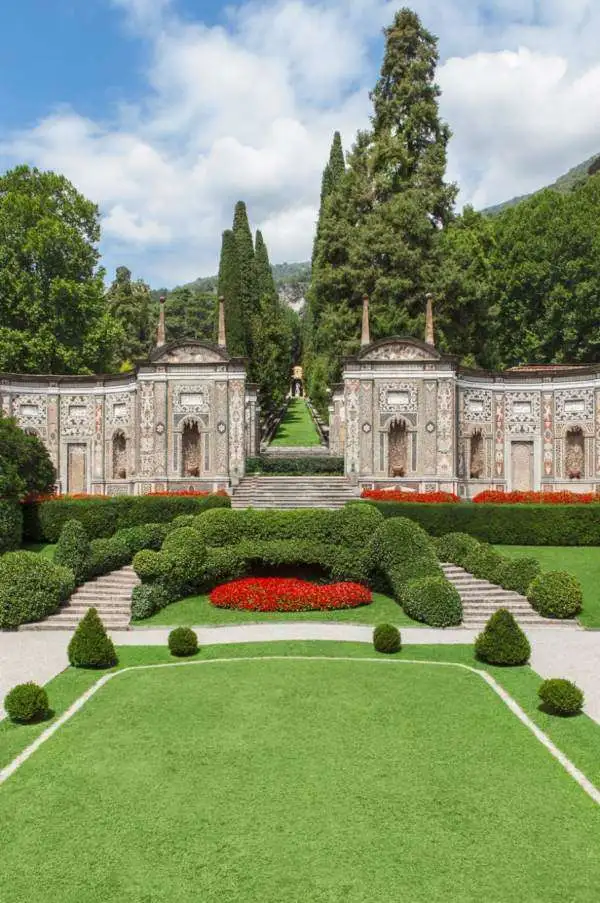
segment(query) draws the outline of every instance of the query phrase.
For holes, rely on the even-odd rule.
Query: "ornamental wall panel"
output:
[[[425,474],[431,475],[436,472],[437,432],[437,383],[434,381],[425,381],[423,391],[423,400],[424,406],[423,417],[422,456],[422,467]]]
[[[360,465],[359,458],[359,380],[352,379],[347,381],[346,394],[346,466],[348,474],[358,474]]]
[[[373,430],[372,426],[373,414],[373,382],[364,380],[366,381],[361,381],[359,399],[360,445],[360,473],[369,473],[373,472]]]
[[[442,380],[438,383],[437,402],[437,476],[452,476],[454,468],[454,385],[450,380]]]

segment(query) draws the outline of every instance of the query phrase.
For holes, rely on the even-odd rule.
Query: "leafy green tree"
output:
[[[167,341],[179,341],[186,338],[192,338],[215,343],[217,336],[217,294],[204,291],[193,284],[175,288],[168,294],[165,313]]]
[[[242,306],[240,283],[240,270],[235,236],[232,230],[227,230],[223,232],[218,282],[218,293],[225,298],[225,314],[227,345],[228,350],[232,355],[244,356],[246,352],[246,334],[247,324]]]
[[[0,370],[33,373],[83,373],[108,371],[113,366],[116,348],[121,340],[121,329],[106,310],[102,270],[98,268],[100,228],[98,207],[82,196],[65,177],[20,165],[0,177]]]
[[[155,322],[152,316],[152,300],[149,286],[142,280],[132,281],[132,273],[125,265],[117,268],[115,278],[107,292],[108,309],[112,317],[120,324],[123,334],[123,339],[118,348],[118,353],[121,361],[132,361],[146,357],[153,343]]]
[[[28,496],[51,493],[56,480],[56,473],[45,446],[36,435],[25,433],[14,418],[3,416],[0,412],[0,498],[22,499]]]

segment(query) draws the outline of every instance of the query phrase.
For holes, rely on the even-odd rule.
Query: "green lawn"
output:
[[[309,411],[305,400],[301,398],[293,398],[290,402],[286,412],[271,444],[277,446],[300,446],[304,447],[321,445],[321,441]]]
[[[392,598],[378,593],[373,593],[373,602],[369,605],[337,611],[314,611],[293,613],[281,612],[270,613],[241,611],[217,608],[210,603],[208,596],[204,595],[190,597],[171,604],[151,617],[142,621],[135,622],[137,626],[210,626],[279,621],[299,621],[321,620],[375,625],[379,623],[389,622],[399,626],[420,627],[424,625],[410,619]]]
[[[47,558],[52,559],[54,555],[54,551],[56,547],[56,544],[46,543],[25,543],[22,547],[23,550],[37,553]]]
[[[367,644],[297,643],[206,648],[201,657],[321,654],[355,657],[356,661],[251,661],[129,672],[110,682],[0,789],[3,859],[0,875],[0,900],[71,903],[187,901],[358,903],[400,898],[413,903],[443,901],[595,901],[600,874],[597,840],[600,830],[600,810],[476,674],[433,666],[360,663],[359,658],[374,654]],[[581,758],[592,757],[592,733],[597,747],[599,728],[584,717],[559,722],[568,756],[583,736]],[[398,656],[471,661],[473,651],[467,647],[412,647]],[[499,672],[529,697],[539,681],[527,668]],[[136,661],[167,660],[167,650],[126,650]]]
[[[501,545],[496,547],[501,553],[511,557],[535,557],[540,563],[544,571],[553,570],[562,570],[570,573],[577,577],[582,585],[584,597],[584,607],[579,619],[584,626],[600,628],[600,550],[596,547],[567,547],[505,546]]]

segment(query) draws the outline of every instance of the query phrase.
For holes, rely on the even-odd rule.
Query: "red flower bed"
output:
[[[210,495],[222,496],[226,496],[229,494],[224,490],[219,490],[215,492],[210,491],[182,490],[174,490],[170,491],[157,491],[144,494],[153,497],[206,497]]]
[[[212,590],[209,597],[212,604],[220,608],[270,612],[281,611],[340,610],[368,604],[372,602],[372,596],[369,589],[359,584],[347,582],[327,585],[318,585],[295,578],[256,578],[250,577],[233,581],[219,586]]]
[[[490,490],[479,493],[473,499],[473,503],[518,504],[587,504],[600,502],[600,495],[591,493],[576,493],[568,491],[548,492],[524,492],[516,491],[507,493]]]
[[[361,493],[362,498],[378,501],[425,503],[455,503],[461,501],[456,494],[447,492],[407,492],[399,490],[372,490],[364,489]]]

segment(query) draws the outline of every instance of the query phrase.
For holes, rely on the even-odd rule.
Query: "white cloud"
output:
[[[176,16],[177,0],[106,0],[125,14],[127,24],[147,41],[151,52],[146,96],[114,110],[111,122],[93,122],[71,109],[53,110],[32,129],[10,136],[0,152],[8,165],[24,160],[65,173],[85,194],[100,203],[104,221],[103,248],[109,268],[124,262],[155,285],[172,284],[216,271],[221,230],[230,224],[234,202],[244,197],[254,226],[262,228],[274,261],[306,259],[310,253],[322,170],[334,130],[339,128],[348,148],[357,128],[368,124],[369,94],[380,62],[372,53],[382,26],[390,22],[398,5],[390,0],[257,0],[229,9],[223,27],[185,21]],[[462,186],[461,200],[486,205],[538,187],[600,148],[600,69],[596,64],[595,38],[600,28],[600,11],[593,0],[498,0],[468,4],[461,0],[415,0],[414,5],[429,28],[440,35],[442,111],[453,130],[450,173]]]

